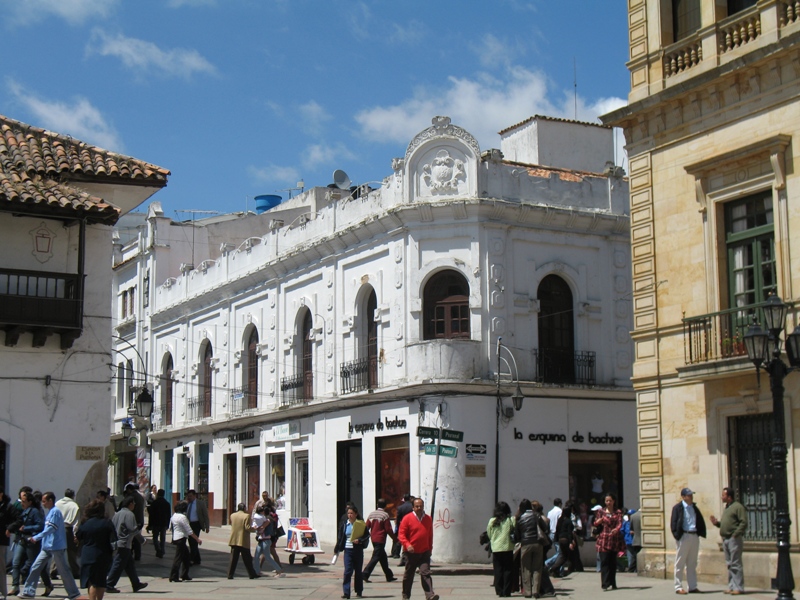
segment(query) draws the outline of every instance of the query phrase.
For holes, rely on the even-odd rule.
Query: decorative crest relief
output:
[[[424,165],[422,170],[424,179],[432,194],[456,192],[458,189],[459,182],[464,180],[466,176],[463,160],[458,159],[454,159],[446,149],[441,149],[436,155],[431,163]]]
[[[480,154],[480,149],[477,140],[468,132],[462,128],[451,124],[450,118],[445,116],[437,116],[432,119],[432,126],[419,133],[410,143],[407,149],[404,159],[405,164],[408,164],[410,155],[421,145],[428,140],[438,137],[452,137],[460,140],[471,148],[477,158]]]

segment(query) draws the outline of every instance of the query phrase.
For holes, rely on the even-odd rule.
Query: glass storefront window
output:
[[[268,464],[269,468],[268,477],[269,484],[268,489],[270,496],[276,500],[278,510],[285,510],[285,454],[280,453],[278,454],[272,454],[268,455]]]
[[[394,436],[380,437],[376,439],[376,462],[378,466],[377,473],[378,477],[376,486],[377,498],[384,498],[387,503],[386,509],[393,519],[396,515],[396,509],[402,501],[403,495],[410,492],[410,465],[409,438],[408,434]]]

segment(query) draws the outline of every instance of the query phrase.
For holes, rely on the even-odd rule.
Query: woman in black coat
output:
[[[19,516],[19,513],[6,495],[3,488],[0,488],[0,564],[4,569],[7,562],[6,554],[10,543],[10,537],[5,533]],[[0,580],[0,597],[4,598],[8,596],[7,579],[4,572]]]
[[[81,523],[76,534],[80,547],[81,587],[88,588],[89,600],[102,600],[106,590],[106,577],[111,567],[113,556],[113,550],[117,537],[115,528],[112,522],[105,518],[105,502],[95,499],[84,510],[84,519]]]

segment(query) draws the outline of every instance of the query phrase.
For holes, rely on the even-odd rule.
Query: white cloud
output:
[[[298,111],[303,119],[302,127],[307,133],[318,134],[322,131],[324,123],[332,118],[325,108],[313,100],[312,100],[298,107]]]
[[[11,94],[26,110],[32,114],[32,124],[59,133],[72,136],[80,140],[112,151],[123,152],[123,144],[118,134],[111,124],[107,122],[102,113],[85,98],[77,97],[70,103],[62,101],[53,101],[40,98],[35,95],[13,80],[7,83]]]
[[[425,26],[419,21],[413,20],[404,26],[398,23],[391,23],[391,32],[388,38],[392,43],[407,44],[417,44],[424,38]]]
[[[195,72],[206,73],[212,73],[216,71],[215,67],[195,50],[187,49],[179,49],[163,50],[154,43],[134,38],[127,37],[120,34],[112,36],[99,29],[94,29],[91,40],[87,46],[87,51],[91,53],[97,53],[103,56],[113,56],[119,58],[125,66],[142,73],[146,71],[156,70],[167,76],[174,76],[188,78]]]
[[[487,34],[481,39],[480,43],[474,46],[473,50],[482,66],[496,71],[499,66],[510,68],[516,58],[524,52],[520,44],[512,44],[505,40],[501,40],[491,34]]]
[[[120,0],[11,0],[0,3],[3,8],[10,10],[12,17],[16,22],[27,23],[38,21],[52,15],[63,19],[72,24],[79,24],[90,18],[104,18],[109,15]]]
[[[312,144],[306,148],[303,157],[303,166],[307,169],[313,169],[321,166],[328,165],[339,167],[344,160],[352,161],[358,158],[342,144],[337,144],[333,146],[322,144]]]
[[[274,183],[283,185],[287,184],[294,186],[300,178],[299,171],[294,167],[269,164],[261,167],[249,166],[247,170],[250,176],[258,183]]]
[[[454,123],[467,129],[478,139],[482,147],[497,146],[497,132],[507,126],[535,114],[557,115],[557,112],[547,97],[546,76],[520,67],[506,69],[505,79],[498,79],[482,73],[474,78],[448,78],[446,88],[418,88],[413,97],[393,106],[376,107],[359,112],[355,118],[365,136],[376,141],[408,142],[417,133],[429,125],[432,117],[436,115],[445,115],[451,117]]]
[[[216,4],[216,0],[168,0],[167,6],[171,8],[180,8],[184,6],[194,7],[199,6],[212,6]]]
[[[365,137],[380,142],[408,142],[419,132],[429,126],[432,118],[437,115],[449,116],[454,124],[464,127],[478,139],[481,148],[497,147],[499,143],[498,131],[536,114],[573,119],[575,115],[572,96],[566,93],[552,102],[548,93],[548,79],[543,73],[512,65],[508,67],[497,76],[479,73],[471,77],[449,77],[443,87],[419,87],[413,96],[395,105],[371,107],[356,114],[355,119]],[[596,122],[599,115],[625,104],[624,100],[616,98],[601,99],[588,103],[579,96],[577,120]],[[500,43],[495,46],[495,40],[487,38],[490,47],[503,47]]]

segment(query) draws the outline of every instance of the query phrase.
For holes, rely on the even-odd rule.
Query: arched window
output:
[[[257,348],[259,341],[258,331],[253,327],[249,337],[247,348],[247,361],[245,373],[246,380],[244,385],[246,397],[246,401],[244,405],[246,409],[256,409],[258,405],[258,376],[259,358],[257,352]]]
[[[425,287],[424,294],[424,324],[423,336],[425,340],[463,338],[470,339],[469,286],[465,277],[456,271],[449,270],[438,273],[432,277]]]
[[[126,398],[125,371],[125,366],[123,362],[120,362],[117,367],[117,399],[116,408],[120,409],[126,407]]]
[[[302,345],[302,360],[303,394],[302,399],[309,400],[313,398],[313,348],[314,344],[313,335],[313,318],[311,312],[307,310],[305,316],[302,322],[302,329],[300,338]]]
[[[173,405],[174,381],[172,378],[172,374],[174,367],[172,356],[168,353],[165,358],[160,378],[161,396],[161,422],[162,426],[172,426]]]
[[[368,362],[368,389],[373,389],[377,388],[378,380],[377,374],[378,354],[378,326],[375,320],[375,313],[377,309],[377,297],[373,288],[366,304],[365,325],[365,357]]]
[[[211,418],[212,410],[211,404],[212,400],[213,366],[212,362],[213,356],[213,350],[209,342],[204,347],[203,360],[202,387],[200,397],[201,407],[198,413],[201,418]]]
[[[127,360],[126,367],[126,392],[127,394],[126,399],[125,406],[129,408],[133,406],[134,390],[135,383],[134,378],[133,360]]]
[[[548,275],[541,282],[538,289],[538,296],[540,307],[538,318],[538,328],[539,338],[537,363],[539,380],[549,383],[575,383],[574,368],[574,321],[573,298],[569,286],[560,276]]]

